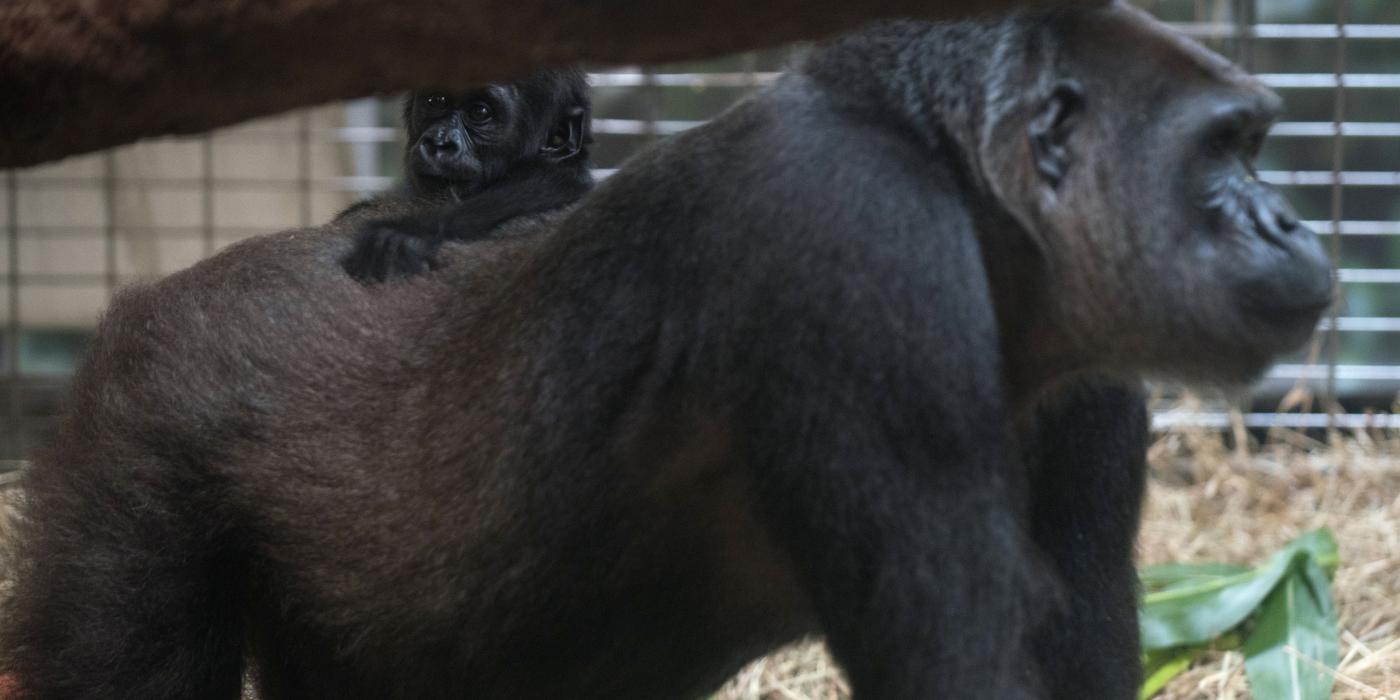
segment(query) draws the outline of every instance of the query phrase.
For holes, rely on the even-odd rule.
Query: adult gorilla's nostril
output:
[[[1295,211],[1288,201],[1275,189],[1261,184],[1256,195],[1258,204],[1263,210],[1260,224],[1283,235],[1293,234],[1300,226],[1300,221]]]
[[[1252,222],[1257,233],[1276,244],[1283,245],[1288,239],[1297,236],[1300,228],[1306,230],[1302,225],[1296,213],[1284,197],[1274,189],[1255,182],[1254,185],[1246,190],[1247,206]]]

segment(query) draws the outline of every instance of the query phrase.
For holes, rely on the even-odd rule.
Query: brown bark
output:
[[[5,0],[0,3],[0,166],[22,166],[156,135],[198,132],[262,115],[338,99],[438,85],[452,85],[516,76],[540,65],[584,61],[596,63],[641,63],[698,58],[836,33],[880,16],[946,17],[1005,8],[1017,0],[717,0],[173,0]],[[1059,4],[1094,4],[1099,0],[1058,0]]]

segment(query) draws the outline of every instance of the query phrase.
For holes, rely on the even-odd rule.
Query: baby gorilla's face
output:
[[[444,195],[459,201],[495,184],[527,163],[579,167],[587,155],[589,104],[585,75],[577,69],[548,70],[514,83],[486,85],[459,91],[434,90],[411,93],[404,104],[404,122],[407,132],[404,173],[412,195]]]
[[[447,193],[458,199],[480,190],[487,178],[483,163],[488,155],[495,154],[499,160],[502,150],[519,151],[519,134],[511,134],[512,107],[517,95],[507,86],[489,86],[462,92],[429,91],[411,94],[404,113],[409,137],[405,157],[405,168],[410,185],[415,194],[426,195]]]

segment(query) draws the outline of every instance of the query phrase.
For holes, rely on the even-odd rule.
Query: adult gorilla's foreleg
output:
[[[1031,473],[1031,535],[1050,561],[1064,586],[1064,604],[1038,631],[1034,644],[1052,698],[1126,699],[1135,697],[1141,680],[1137,611],[1138,587],[1133,555],[1145,480],[1148,420],[1144,397],[1139,390],[1106,383],[1080,383],[1039,408],[1022,449]]]
[[[839,230],[858,230],[899,255],[867,256],[869,272],[817,269],[800,278],[791,273],[752,296],[769,317],[743,336],[748,359],[762,363],[733,373],[749,379],[750,400],[735,418],[751,438],[740,450],[753,460],[762,511],[776,542],[788,552],[834,655],[848,673],[856,697],[895,700],[938,698],[1017,700],[1041,696],[1025,641],[1045,604],[1022,509],[1025,472],[1007,446],[1008,424],[996,330],[985,279],[958,203],[950,199],[924,210],[884,201],[889,220],[913,222],[901,227],[838,222]],[[929,167],[915,202],[936,202],[945,185]],[[860,257],[835,236],[820,258],[841,261]],[[900,293],[869,292],[868,284],[877,278]],[[884,191],[898,191],[905,181],[884,177]],[[928,235],[911,243],[898,237],[906,230]],[[814,224],[806,227],[813,246],[823,229]]]
[[[807,473],[791,481],[769,482],[763,494],[778,539],[789,547],[833,653],[848,674],[856,697],[901,700],[928,698],[985,698],[989,700],[1021,700],[1041,697],[1033,666],[1021,645],[1044,603],[1036,600],[1027,570],[1030,559],[1004,489],[995,477],[974,484],[972,474],[984,476],[995,466],[977,461],[954,465],[919,463],[851,445],[849,449],[814,458]],[[930,470],[967,469],[961,479],[930,477]]]

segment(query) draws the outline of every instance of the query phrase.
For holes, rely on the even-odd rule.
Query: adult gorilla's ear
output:
[[[1083,87],[1077,82],[1072,80],[1062,80],[1056,84],[1049,94],[1040,104],[1037,112],[1027,127],[1035,167],[1039,175],[1053,187],[1057,187],[1066,175],[1073,161],[1068,145],[1069,138],[1077,124],[1085,103]]]
[[[583,121],[586,117],[587,110],[580,106],[575,106],[566,110],[563,116],[550,133],[545,144],[541,149],[541,155],[556,162],[566,160],[579,154],[583,146],[585,130]]]

